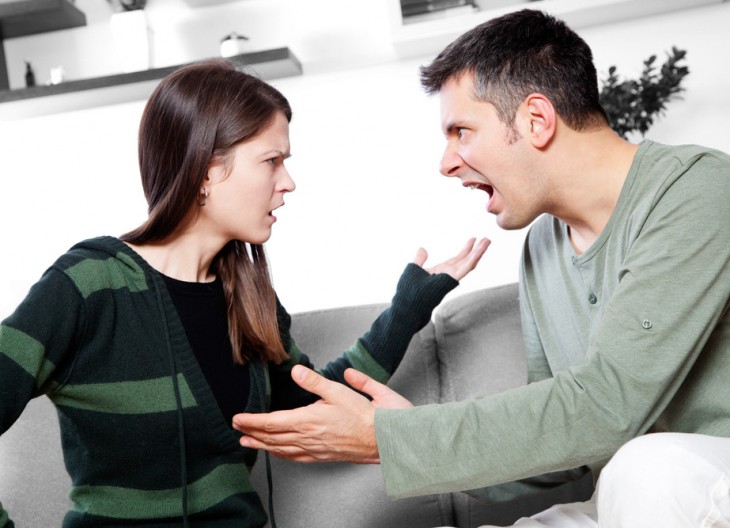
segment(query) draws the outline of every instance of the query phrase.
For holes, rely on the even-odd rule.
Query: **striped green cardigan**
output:
[[[268,519],[248,476],[257,452],[239,447],[239,436],[225,420],[195,358],[161,276],[123,242],[110,236],[81,242],[61,257],[43,276],[13,314],[0,324],[0,434],[11,426],[31,398],[47,394],[58,410],[65,461],[73,483],[70,493],[74,506],[65,516],[64,528],[143,526],[149,528],[180,526],[185,516],[192,526],[221,527],[260,527]],[[385,382],[399,363],[414,333],[427,323],[433,309],[458,282],[447,275],[431,275],[410,263],[401,277],[393,301],[364,336],[340,358],[320,370],[328,378],[341,381],[345,369],[353,366]],[[249,402],[245,412],[266,411],[272,399],[270,379],[276,376],[277,391],[296,362],[312,366],[289,336],[290,316],[279,307],[280,331],[291,360],[281,365],[252,363]],[[288,407],[311,403],[311,395],[290,387]],[[15,526],[0,504],[0,528]]]

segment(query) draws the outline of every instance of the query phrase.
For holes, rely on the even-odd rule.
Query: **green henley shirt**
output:
[[[647,141],[640,145],[610,221],[594,244],[582,255],[574,254],[565,223],[545,214],[532,226],[524,247],[521,275],[521,306],[530,384],[493,396],[403,410],[377,410],[376,433],[387,492],[394,497],[472,489],[586,465],[598,468],[625,442],[647,432],[672,431],[730,436],[730,265],[730,157],[720,152],[695,146],[670,147]]]

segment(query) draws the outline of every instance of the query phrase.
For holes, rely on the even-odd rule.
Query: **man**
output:
[[[323,397],[316,405],[290,412],[234,417],[243,444],[298,461],[337,460],[381,463],[388,493],[394,497],[482,488],[543,474],[565,470],[579,476],[589,466],[596,476],[609,458],[591,502],[559,506],[517,523],[521,526],[598,526],[685,526],[728,526],[730,522],[730,248],[730,158],[722,153],[695,146],[670,147],[647,141],[635,146],[614,134],[599,103],[596,73],[588,45],[562,22],[539,11],[524,10],[489,21],[462,35],[421,72],[426,91],[440,94],[442,128],[447,141],[440,172],[490,196],[487,207],[504,230],[532,226],[524,246],[520,280],[520,298],[530,382],[526,386],[486,398],[412,408],[406,400],[360,373],[348,371],[349,385],[371,396],[372,401],[301,368],[292,373],[301,386]]]

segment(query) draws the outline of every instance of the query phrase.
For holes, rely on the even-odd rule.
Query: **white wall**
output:
[[[481,287],[515,281],[523,232],[502,232],[484,210],[484,195],[467,191],[438,174],[437,165],[443,144],[438,125],[438,101],[424,96],[418,83],[417,67],[432,57],[398,61],[387,43],[387,21],[382,3],[361,3],[374,6],[349,20],[343,29],[372,41],[373,55],[349,37],[338,47],[343,25],[328,29],[319,18],[288,42],[304,63],[305,75],[272,82],[291,100],[295,114],[291,129],[293,155],[288,164],[298,186],[281,212],[268,248],[277,290],[288,309],[298,311],[341,305],[388,301],[400,270],[421,244],[430,250],[434,261],[452,255],[469,236],[489,236],[494,242],[481,266],[452,296]],[[3,186],[0,213],[0,318],[9,313],[47,266],[76,240],[99,234],[119,234],[139,224],[146,214],[136,167],[136,129],[143,104],[139,102],[0,123],[0,154]],[[670,143],[697,142],[730,152],[730,139],[719,121],[729,116],[723,98],[730,90],[730,74],[720,53],[730,48],[725,29],[730,19],[730,3],[579,31],[593,48],[597,65],[602,74],[614,63],[625,74],[637,74],[648,54],[662,54],[674,45],[688,50],[689,75],[684,100],[671,102],[667,114],[651,131],[651,138]],[[194,11],[221,18],[236,10],[265,3],[247,0]],[[351,50],[358,68],[349,68],[340,55]],[[182,7],[168,16],[188,17],[191,10]],[[312,0],[313,5],[335,7],[330,0]],[[301,7],[293,13],[307,26]],[[366,21],[358,34],[354,20]]]

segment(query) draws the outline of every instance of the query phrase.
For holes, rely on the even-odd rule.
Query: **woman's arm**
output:
[[[458,281],[474,269],[489,245],[489,240],[483,239],[477,242],[472,238],[456,256],[438,265],[428,269],[422,267],[428,255],[422,248],[418,251],[413,263],[407,265],[398,283],[395,294],[390,305],[373,323],[370,329],[348,350],[339,358],[324,366],[319,372],[328,379],[345,383],[344,373],[347,368],[356,368],[384,384],[388,380],[400,363],[414,334],[423,328],[429,321],[433,310],[441,301],[446,294],[458,285]],[[311,361],[297,346],[289,335],[290,318],[283,307],[279,306],[279,315],[282,337],[288,345],[290,360],[282,365],[270,367],[272,391],[272,409],[289,409],[312,403],[318,397],[303,390],[292,381],[290,371],[297,363],[313,369]]]

